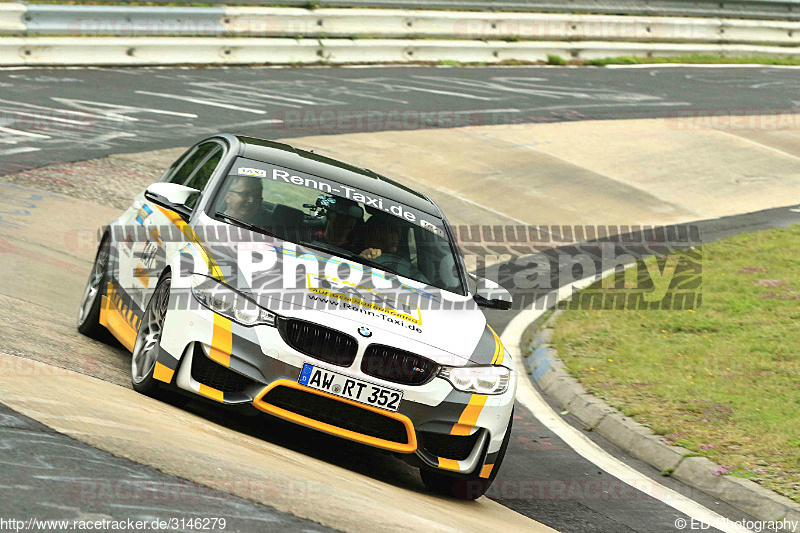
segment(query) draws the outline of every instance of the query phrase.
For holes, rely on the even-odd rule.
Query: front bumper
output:
[[[412,464],[464,474],[478,473],[489,478],[494,457],[500,449],[512,412],[516,379],[515,371],[506,393],[490,396],[460,392],[444,379],[435,377],[423,385],[404,385],[364,375],[360,370],[361,358],[367,344],[360,346],[355,361],[348,367],[335,366],[298,352],[286,343],[276,328],[267,326],[244,327],[206,309],[187,309],[173,306],[166,319],[158,363],[161,369],[156,377],[179,388],[225,404],[250,404],[260,411],[327,433],[396,453]],[[304,362],[368,382],[403,391],[403,399],[395,412],[356,402],[299,384],[298,380]]]

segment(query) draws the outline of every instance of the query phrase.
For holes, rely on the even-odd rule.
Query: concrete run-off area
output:
[[[129,355],[122,350],[102,345],[76,334],[73,317],[97,246],[97,228],[117,217],[137,193],[157,178],[184,149],[170,149],[46,167],[3,176],[0,191],[12,208],[0,217],[0,251],[9,274],[0,278],[0,350],[10,355],[0,355],[0,387],[4,392],[2,401],[19,412],[82,441],[180,477],[269,504],[281,510],[339,529],[377,528],[403,530],[414,527],[436,530],[546,530],[543,526],[485,498],[475,505],[449,501],[386,483],[224,427],[136,394],[126,387]],[[349,134],[297,138],[286,142],[378,171],[432,197],[455,225],[673,224],[800,203],[800,133],[794,129],[766,129],[758,125],[732,129],[682,122],[678,119],[649,119]],[[264,491],[253,479],[264,480],[279,493]],[[231,475],[248,483],[230,486]],[[28,362],[15,356],[38,360],[48,366]],[[19,320],[19,309],[25,309],[26,323]],[[300,480],[298,485],[286,485],[287,478]]]

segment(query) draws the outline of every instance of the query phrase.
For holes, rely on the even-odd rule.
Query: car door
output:
[[[188,242],[175,225],[175,213],[169,212],[149,201],[142,195],[142,203],[135,223],[143,226],[137,232],[138,238],[133,244],[132,259],[129,266],[130,272],[132,298],[143,310],[170,258]],[[196,205],[209,180],[224,156],[226,148],[221,142],[215,140],[202,143],[185,156],[179,165],[165,175],[164,180],[198,189],[197,197],[192,197],[187,205],[192,208]]]

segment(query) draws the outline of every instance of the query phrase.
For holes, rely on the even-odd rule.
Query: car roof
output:
[[[400,202],[408,206],[438,217],[443,216],[437,206],[426,196],[373,171],[355,166],[283,143],[246,136],[236,136],[240,144],[239,155],[248,159],[264,162],[326,178]]]

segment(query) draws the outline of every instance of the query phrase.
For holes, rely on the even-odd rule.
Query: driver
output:
[[[262,186],[260,178],[255,178],[244,176],[237,176],[233,180],[224,196],[225,207],[224,214],[250,224],[258,225],[264,222],[264,214],[262,211]]]

